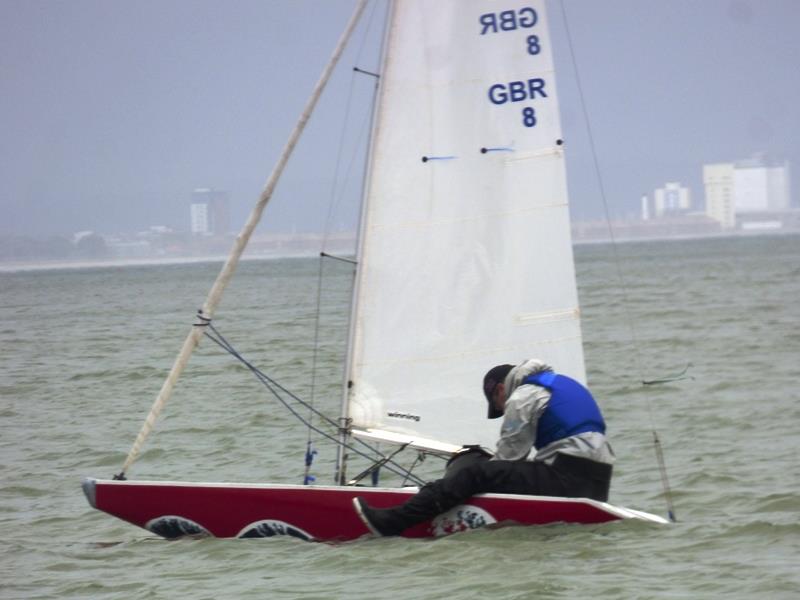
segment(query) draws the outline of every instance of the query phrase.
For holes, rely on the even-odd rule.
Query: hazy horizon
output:
[[[99,0],[49,1],[0,0],[0,122],[3,134],[0,143],[0,234],[41,236],[91,230],[106,233],[141,230],[156,224],[187,231],[191,190],[205,187],[228,191],[231,202],[231,230],[240,229],[353,8],[354,0],[277,2],[242,0],[230,5],[216,0],[116,3]],[[745,159],[757,154],[800,166],[800,78],[796,76],[800,45],[795,29],[800,19],[800,3],[792,0],[675,0],[666,4],[655,0],[563,0],[602,181],[613,218],[638,212],[640,196],[675,180],[691,188],[695,206],[702,202],[702,164]],[[374,12],[369,9],[265,214],[262,232],[353,229],[360,199],[360,155],[354,149],[364,138],[374,81],[369,76],[352,74],[352,66],[377,71],[383,1]],[[548,2],[566,149],[572,215],[577,221],[603,217],[603,209],[559,2]],[[348,184],[331,191],[337,162],[339,178]],[[348,126],[343,135],[343,120],[349,108]]]

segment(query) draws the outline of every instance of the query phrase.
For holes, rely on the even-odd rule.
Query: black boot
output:
[[[398,535],[408,527],[402,519],[397,515],[398,509],[380,509],[369,507],[364,499],[360,497],[353,498],[353,505],[357,514],[373,535],[378,536],[393,536]]]
[[[385,509],[370,508],[363,498],[357,497],[353,499],[353,504],[358,515],[372,533],[379,536],[392,536],[399,535],[411,526],[430,519],[450,507],[442,505],[437,493],[438,489],[435,484],[429,484],[422,487],[420,491],[405,503],[396,507]]]

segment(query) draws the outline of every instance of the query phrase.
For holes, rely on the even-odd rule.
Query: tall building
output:
[[[649,199],[647,195],[643,194],[641,198],[641,220],[646,221],[650,219],[650,212]]]
[[[190,211],[191,233],[199,235],[223,235],[229,232],[229,202],[227,192],[204,188],[194,190],[191,198]]]
[[[734,165],[730,163],[703,165],[703,178],[705,190],[706,214],[720,223],[722,229],[730,229],[735,227],[734,178]]]
[[[735,204],[737,213],[773,211],[781,211],[789,208],[789,186],[788,165],[768,165],[758,158],[736,163],[734,172]]]
[[[680,185],[678,182],[669,182],[664,185],[664,187],[656,189],[654,195],[654,211],[655,217],[662,217],[666,215],[675,215],[688,212],[691,206],[690,193],[689,189]]]
[[[746,221],[751,225],[771,213],[779,213],[790,210],[790,180],[788,163],[778,165],[768,164],[760,157],[736,162],[705,165],[703,170],[706,199],[706,214],[720,222],[723,229],[728,229],[743,225]]]

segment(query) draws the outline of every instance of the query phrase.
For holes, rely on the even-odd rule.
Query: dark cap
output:
[[[498,418],[504,414],[494,406],[492,399],[496,386],[504,381],[506,377],[513,367],[513,365],[507,364],[498,365],[489,370],[486,374],[483,381],[483,390],[489,405],[487,418],[492,419]]]

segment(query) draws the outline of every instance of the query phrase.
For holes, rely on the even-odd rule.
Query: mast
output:
[[[353,32],[368,0],[359,1],[329,61],[325,67],[285,146],[248,219],[236,240],[229,256],[217,277],[194,324],[186,338],[164,383],[142,426],[117,478],[124,479],[126,471],[136,459],[143,445],[153,428],[160,413],[170,397],[177,380],[187,364],[194,349],[198,346],[204,332],[204,328],[210,321],[226,287],[233,275],[252,234],[259,222],[263,212],[272,195],[280,177],[327,83]]]
[[[367,152],[368,158],[362,188],[362,199],[358,231],[356,253],[356,275],[352,291],[347,348],[347,353],[345,358],[342,402],[339,421],[339,443],[337,447],[337,453],[334,480],[337,485],[345,485],[346,479],[347,445],[351,436],[349,418],[349,394],[351,387],[351,378],[353,347],[355,332],[360,275],[362,271],[360,267],[363,256],[363,247],[365,220],[372,170],[372,157],[371,152],[378,134],[376,115],[380,112],[381,78],[387,60],[390,25],[393,21],[393,16],[396,4],[395,0],[390,0],[384,24],[384,31],[379,72],[376,86],[378,101],[373,104],[370,128],[371,132]]]

